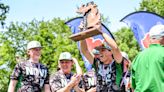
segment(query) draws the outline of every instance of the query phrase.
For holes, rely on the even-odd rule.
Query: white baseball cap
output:
[[[121,54],[125,59],[129,60],[128,54],[125,52],[121,52]]]
[[[164,25],[160,24],[158,25],[156,25],[151,28],[149,32],[150,38],[156,38],[157,39],[163,36],[164,36]]]
[[[35,41],[30,41],[27,45],[27,50],[34,48],[42,48],[41,44],[39,43],[41,42]]]
[[[70,53],[68,52],[64,52],[62,53],[61,53],[59,57],[59,61],[62,60],[72,60],[72,57]]]

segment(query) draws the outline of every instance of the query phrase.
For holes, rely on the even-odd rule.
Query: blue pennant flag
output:
[[[150,43],[149,42],[149,31],[151,28],[152,27],[155,25],[160,24],[164,24],[164,19],[163,17],[158,15],[154,13],[143,11],[138,11],[140,12],[136,12],[129,14],[122,19],[121,20],[121,21],[126,23],[131,29],[133,31],[134,35],[142,50],[143,50],[143,49],[148,47]]]
[[[101,45],[104,40],[102,36],[100,35],[96,35],[98,36],[94,36],[86,39],[87,45],[90,51],[92,51],[95,47]],[[81,22],[82,20],[83,22],[83,17],[79,17],[72,19],[66,22],[66,23],[70,28],[72,32],[72,34],[76,34],[76,33],[80,32],[79,27],[79,26]],[[84,56],[81,52],[80,49],[80,45],[78,41],[77,44],[79,50],[84,62],[86,69],[89,70],[93,67],[92,66],[89,62]],[[104,24],[100,24],[102,25],[102,31],[106,33],[112,38],[114,39],[113,35],[112,34],[107,28]]]

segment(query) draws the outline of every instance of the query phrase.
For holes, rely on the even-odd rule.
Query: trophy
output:
[[[85,39],[89,37],[95,36],[96,35],[101,34],[100,29],[101,31],[101,19],[100,21],[101,17],[100,14],[97,8],[97,6],[94,2],[90,2],[85,5],[82,5],[79,9],[78,7],[77,13],[82,14],[83,16],[83,22],[82,20],[79,26],[80,32],[72,35],[70,37],[72,40],[77,41]]]

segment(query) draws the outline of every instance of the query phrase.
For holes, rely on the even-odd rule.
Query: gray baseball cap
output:
[[[121,52],[121,54],[125,59],[129,60],[128,54],[125,52]]]
[[[59,61],[62,60],[72,60],[72,57],[70,53],[68,52],[62,52],[59,57]]]
[[[108,42],[103,42],[103,44],[97,47],[95,47],[96,50],[105,49],[112,50],[111,47],[106,43]]]
[[[42,48],[41,44],[39,43],[41,42],[35,41],[30,41],[27,45],[27,50],[34,48]]]

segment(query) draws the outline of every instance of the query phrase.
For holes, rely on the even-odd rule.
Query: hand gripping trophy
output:
[[[100,14],[97,8],[97,6],[94,2],[90,2],[85,5],[82,5],[79,9],[78,7],[77,13],[82,14],[83,16],[83,21],[81,21],[81,24],[79,26],[80,32],[72,35],[70,37],[72,40],[77,41],[85,39],[89,37],[95,36],[96,35],[101,34],[100,29],[101,31],[101,19],[100,21],[101,17]]]

